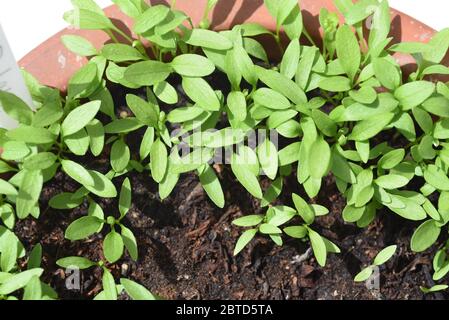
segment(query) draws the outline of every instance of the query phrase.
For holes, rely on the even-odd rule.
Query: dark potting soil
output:
[[[380,211],[375,221],[365,230],[342,221],[341,214],[346,202],[336,188],[332,176],[326,178],[319,196],[313,200],[331,210],[328,215],[317,219],[315,229],[342,248],[342,254],[329,254],[326,266],[322,269],[316,262],[307,243],[286,237],[284,247],[277,247],[270,239],[258,236],[237,257],[233,256],[234,245],[243,230],[230,224],[233,220],[244,215],[264,212],[259,203],[243,189],[226,166],[215,166],[226,196],[226,207],[220,210],[209,200],[194,174],[183,175],[171,196],[162,202],[159,198],[156,185],[147,173],[128,173],[132,186],[132,207],[123,223],[136,234],[139,250],[139,259],[134,263],[127,254],[117,263],[109,266],[116,278],[128,277],[142,284],[154,293],[168,299],[441,299],[447,297],[445,293],[425,295],[419,289],[420,285],[430,287],[434,284],[431,278],[431,252],[435,252],[435,246],[420,255],[410,252],[409,240],[418,223],[409,222],[391,212]],[[84,241],[71,242],[64,238],[64,232],[69,224],[87,213],[87,203],[73,210],[56,210],[48,207],[48,201],[60,192],[75,192],[80,186],[60,171],[54,179],[45,185],[40,200],[41,216],[37,221],[31,218],[18,222],[15,231],[28,250],[39,243],[43,246],[44,279],[54,288],[62,299],[92,299],[101,289],[101,271],[98,267],[81,272],[81,290],[67,289],[65,271],[55,264],[58,259],[69,256],[82,256],[97,261],[102,258],[102,240],[109,230],[106,226],[103,232]],[[372,289],[353,281],[354,276],[373,259],[380,250],[391,244],[398,244],[397,254],[385,265],[380,268],[379,285]],[[101,158],[84,157],[75,159],[87,167],[104,173],[108,171],[109,146],[106,146]],[[286,179],[279,204],[291,205],[291,192],[304,195],[296,179],[296,174]],[[110,85],[118,113],[129,112],[124,99],[127,93],[143,93]],[[118,204],[116,199],[96,199],[106,214],[118,216]],[[225,92],[229,89],[223,75],[217,73],[207,79],[212,86]],[[127,140],[137,160],[142,130],[128,136]],[[171,78],[170,82],[177,87],[180,98],[178,106],[184,106],[187,100],[177,78]],[[125,176],[113,180],[119,190]],[[172,107],[161,104],[161,109],[168,112]],[[262,186],[268,187],[270,181],[262,179]]]

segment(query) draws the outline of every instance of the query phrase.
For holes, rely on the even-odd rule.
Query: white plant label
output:
[[[0,24],[0,90],[12,93],[16,95],[26,102],[29,106],[33,106],[32,98],[29,91],[26,86],[20,70],[12,52],[2,28]],[[10,129],[18,126],[16,121],[8,116],[0,106],[0,128]]]

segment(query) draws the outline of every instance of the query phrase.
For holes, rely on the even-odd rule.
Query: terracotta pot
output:
[[[102,31],[93,31],[77,30],[73,28],[67,28],[58,33],[29,53],[20,61],[20,65],[35,76],[44,84],[65,90],[67,82],[71,75],[85,63],[86,59],[77,56],[67,50],[60,41],[61,36],[67,34],[76,34],[86,37],[99,48],[110,38]],[[212,24],[214,29],[219,30],[229,29],[234,25],[246,22],[256,22],[272,30],[276,27],[274,21],[263,4],[263,0],[220,0],[212,15]],[[392,34],[394,42],[405,41],[418,41],[427,42],[436,31],[428,26],[405,14],[393,9],[392,14]],[[332,0],[301,0],[301,5],[305,25],[312,36],[319,41],[320,36],[318,16],[321,7],[336,11]],[[202,17],[203,11],[207,0],[178,0],[176,8],[183,11],[193,19],[194,23],[198,24]],[[106,9],[107,15],[121,28],[129,34],[133,22],[124,15],[115,6],[111,6]],[[412,57],[407,55],[397,55],[398,61],[409,69],[413,63]],[[268,52],[272,57],[276,55],[275,47],[268,45]],[[163,0],[151,0],[151,4],[168,3]]]

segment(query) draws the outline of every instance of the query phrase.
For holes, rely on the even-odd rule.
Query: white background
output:
[[[12,47],[15,57],[19,59],[39,44],[66,26],[65,21],[61,18],[64,12],[71,9],[70,0],[0,0],[0,21]],[[390,0],[391,7],[398,9],[412,16],[438,30],[449,26],[448,16],[449,10],[449,1],[445,0]],[[96,0],[99,5],[104,6],[111,4],[111,0]]]

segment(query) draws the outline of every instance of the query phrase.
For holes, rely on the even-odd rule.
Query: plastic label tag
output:
[[[21,98],[26,103],[30,106],[33,106],[33,102],[29,91],[22,76],[21,71],[15,59],[2,28],[0,24],[0,90],[9,92],[14,94]],[[9,117],[4,111],[0,103],[0,128],[4,128],[9,129],[17,127],[17,121]]]

